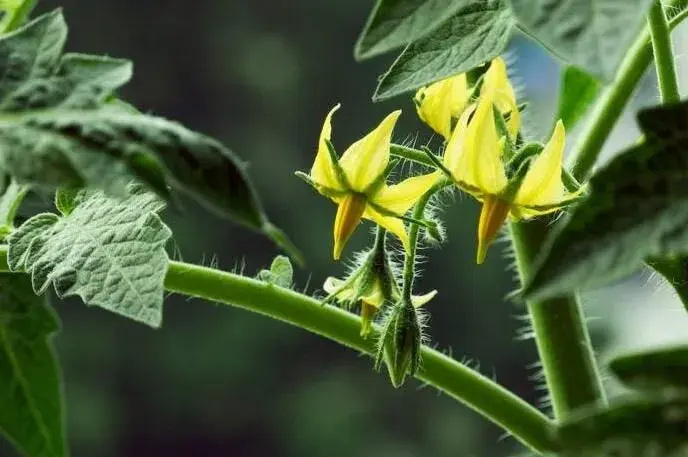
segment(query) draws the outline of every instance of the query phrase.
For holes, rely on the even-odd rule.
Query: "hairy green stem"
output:
[[[255,279],[193,264],[171,261],[165,279],[165,290],[237,307],[276,319],[302,328],[346,346],[370,355],[376,352],[374,339],[360,337],[361,320],[358,316],[332,306],[323,306],[321,302],[298,292]],[[553,440],[553,423],[544,415],[520,398],[491,380],[448,356],[428,347],[422,347],[423,364],[417,378],[443,392],[481,414],[507,431],[528,448],[541,453],[557,450]],[[0,246],[0,271],[8,273],[7,246]],[[374,331],[379,332],[377,326]]]
[[[410,304],[412,295],[413,284],[415,273],[415,261],[417,248],[417,244],[420,228],[420,224],[411,224],[409,231],[409,251],[405,255],[403,274],[402,296],[405,303]],[[414,208],[413,219],[423,219],[425,209],[432,195],[442,187],[436,185],[422,196],[417,202]]]
[[[663,103],[677,103],[680,99],[676,69],[672,47],[669,27],[666,15],[664,9],[660,0],[654,0],[652,5],[648,14],[648,22],[652,43],[653,52],[661,96]]]
[[[527,303],[540,358],[549,392],[555,418],[562,419],[575,409],[593,404],[605,404],[606,400],[578,296],[571,295],[552,299]],[[678,24],[686,15],[680,13],[668,25],[659,2],[655,2],[648,18],[649,24],[628,51],[620,67],[615,80],[606,90],[589,118],[587,126],[573,153],[571,173],[576,180],[583,181],[588,177],[608,136],[633,93],[651,60],[653,43],[662,49],[658,58],[658,71],[664,72],[664,83],[669,87],[672,83],[665,65],[668,59],[673,69],[673,57],[670,50],[669,29]],[[528,223],[519,222],[511,224],[511,233],[521,282],[526,283],[529,279],[534,261],[548,232],[550,220],[544,219]],[[660,43],[650,41],[650,27],[654,37],[659,37]],[[668,52],[668,56],[661,57],[662,52]],[[672,97],[674,88],[668,88]],[[683,4],[684,0],[672,4]],[[661,17],[654,17],[660,13]]]
[[[431,167],[436,168],[435,163],[429,158],[425,152],[412,148],[404,146],[397,144],[391,144],[390,148],[390,152],[392,155]]]
[[[652,61],[652,47],[649,28],[646,26],[628,51],[617,73],[615,80],[608,86],[588,117],[588,121],[579,141],[571,154],[571,173],[578,181],[583,182],[589,175],[602,149],[610,132],[620,117],[641,78]],[[686,18],[686,11],[682,11],[669,21],[669,31]],[[668,7],[685,6],[686,0],[669,2]]]
[[[575,409],[592,404],[605,404],[606,400],[581,306],[578,297],[574,295],[547,300],[527,302],[531,323],[555,418],[562,419]],[[526,283],[531,275],[533,263],[548,229],[549,220],[545,218],[529,222],[511,222],[510,227],[521,283]]]

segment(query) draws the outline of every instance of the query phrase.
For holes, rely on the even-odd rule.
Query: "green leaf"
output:
[[[688,254],[688,159],[685,153],[688,148],[688,102],[641,111],[638,116],[639,125],[645,136],[645,141],[620,154],[591,179],[589,197],[573,209],[570,215],[560,222],[547,241],[536,263],[533,276],[522,292],[529,298],[541,298],[601,285],[625,276],[640,267],[645,259]]]
[[[29,219],[9,236],[8,264],[13,271],[26,271],[30,273],[34,290],[42,294],[52,282],[59,297],[78,296],[88,305],[98,306],[154,327],[161,325],[164,287],[163,283],[169,260],[164,246],[172,234],[156,213],[164,206],[157,196],[137,186],[131,186],[129,195],[122,199],[107,197],[102,191],[84,190],[76,197],[78,203],[68,216],[60,217],[53,214],[40,214]]]
[[[131,78],[131,63],[125,60],[77,54],[61,55],[67,29],[59,9],[39,18],[14,33],[0,39],[0,73],[5,76],[0,82],[0,173],[14,177],[18,183],[52,189],[90,187],[99,188],[109,194],[123,196],[128,183],[135,178],[166,199],[171,199],[171,187],[185,192],[214,212],[262,232],[298,259],[300,255],[286,236],[267,219],[257,195],[238,157],[222,144],[204,135],[192,131],[175,122],[125,109],[123,103],[112,103],[113,92]]]
[[[638,36],[651,0],[510,0],[513,12],[522,29],[567,63],[578,66],[607,81],[612,79],[626,51],[634,39]]]
[[[677,296],[688,312],[688,256],[667,256],[665,257],[651,257],[646,260],[647,265],[651,267],[655,272],[659,273],[674,290]]]
[[[413,90],[455,74],[466,72],[498,56],[505,48],[510,38],[514,22],[505,0],[474,0],[461,3],[461,7],[454,16],[433,33],[411,44],[406,48],[382,77],[373,99],[380,100]]]
[[[34,295],[28,276],[0,273],[0,431],[25,457],[61,457],[67,455],[64,433],[64,402],[62,397],[61,372],[50,336],[60,329],[57,318],[44,297]]]
[[[557,119],[561,119],[566,129],[571,130],[594,101],[600,89],[599,81],[584,71],[574,66],[567,66],[564,70],[562,74],[557,114]]]
[[[7,33],[12,31],[21,25],[28,17],[34,8],[38,1],[39,0],[9,0],[4,2],[3,9],[5,14],[0,22],[0,33]]]
[[[378,0],[355,46],[354,54],[357,59],[366,59],[406,45],[419,39],[436,29],[455,14],[466,1],[462,0]]]
[[[1,225],[9,229],[13,228],[15,216],[19,206],[23,200],[27,192],[27,188],[18,184],[14,180],[10,180],[0,198],[0,225]]]
[[[80,189],[74,188],[67,188],[63,187],[58,189],[55,194],[55,206],[63,216],[69,216],[79,203],[79,199],[81,195]]]
[[[557,454],[564,457],[600,457],[607,456],[630,457],[675,457],[684,456],[688,446],[688,397],[671,395],[661,398],[641,397],[623,401],[602,410],[590,409],[575,412],[560,425],[557,435],[557,440],[563,451]]]
[[[51,76],[61,56],[67,34],[67,27],[60,10],[55,10],[36,19],[12,33],[0,38],[0,72],[3,76],[0,86],[0,100],[4,100],[7,96],[22,84],[30,80],[43,78]]]
[[[621,356],[610,361],[609,367],[616,377],[631,387],[652,392],[663,388],[688,389],[688,346],[660,348]]]
[[[134,177],[142,180],[163,196],[167,194],[167,183],[189,194],[220,215],[229,216],[255,229],[262,229],[266,219],[254,190],[237,158],[230,150],[211,138],[191,131],[177,123],[156,117],[128,113],[118,109],[102,108],[98,110],[57,110],[0,118],[0,145],[5,147],[4,157],[0,156],[0,166],[22,182],[55,186],[88,186],[99,187],[112,194],[121,194],[127,183]]]
[[[288,257],[282,256],[277,256],[272,262],[269,270],[261,270],[258,275],[258,278],[263,281],[285,288],[290,288],[293,283],[293,267]]]

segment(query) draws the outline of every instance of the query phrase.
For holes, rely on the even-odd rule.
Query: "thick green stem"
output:
[[[606,400],[579,300],[576,295],[527,303],[535,337],[551,400],[555,418],[560,419],[566,417],[573,410],[592,404],[605,404]],[[606,90],[589,118],[588,124],[572,155],[571,175],[580,181],[584,181],[592,170],[606,140],[651,61],[654,43],[656,53],[659,48],[657,71],[661,71],[662,91],[667,90],[670,97],[678,97],[668,31],[684,19],[685,14],[678,14],[668,25],[660,3],[655,2],[648,18],[649,24],[628,51],[620,67],[615,80]],[[547,219],[528,223],[511,223],[511,231],[521,282],[527,282],[531,274],[533,263],[547,234],[549,221]],[[686,0],[674,1],[672,5],[684,4]],[[650,27],[654,41],[650,40]]]
[[[652,60],[653,53],[650,35],[649,27],[645,27],[627,53],[618,71],[615,79],[606,89],[589,116],[585,129],[581,134],[581,139],[576,145],[571,155],[572,159],[570,169],[574,177],[581,182],[585,181],[592,169],[610,132],[615,125],[632,95],[638,83]],[[685,11],[668,21],[670,31],[685,18]],[[675,6],[684,6],[686,0],[678,0],[669,3],[668,7]]]
[[[527,303],[536,343],[545,377],[555,418],[562,419],[575,409],[592,404],[605,404],[606,400],[580,303],[577,296],[569,296],[553,299]],[[532,266],[548,228],[548,220],[542,219],[530,222],[515,222],[510,226],[521,282],[525,283],[531,274]]]
[[[652,5],[648,14],[648,22],[652,43],[653,52],[661,96],[663,103],[675,103],[680,101],[676,69],[672,47],[669,26],[666,15],[660,0],[654,0]]]
[[[359,335],[361,322],[359,317],[335,307],[322,305],[320,301],[297,292],[255,279],[201,266],[179,262],[170,262],[165,281],[165,290],[234,306],[270,317],[302,328],[346,346],[370,355],[376,352],[374,338],[364,338]],[[553,423],[545,416],[526,402],[488,378],[445,355],[428,347],[422,347],[423,364],[417,378],[445,393],[476,411],[501,427],[530,449],[541,453],[557,450],[553,441]],[[0,271],[8,273],[7,246],[0,246]],[[379,332],[379,327],[373,330]]]

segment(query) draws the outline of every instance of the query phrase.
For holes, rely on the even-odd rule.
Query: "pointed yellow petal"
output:
[[[412,296],[411,301],[414,307],[418,308],[424,305],[434,298],[437,294],[437,290],[434,290],[430,292],[423,295],[417,296]]]
[[[387,186],[382,186],[380,190],[372,196],[371,201],[377,205],[391,212],[402,215],[408,211],[442,176],[441,172],[437,171],[428,174],[412,177],[405,180],[398,184]]]
[[[338,278],[332,277],[327,277],[323,285],[323,290],[331,295],[335,294],[337,299],[343,301],[351,299],[353,296],[353,288],[351,287],[341,288],[345,281]]]
[[[566,190],[561,178],[562,163],[565,144],[565,132],[563,124],[560,119],[556,124],[553,135],[540,154],[532,163],[514,200],[517,205],[525,206],[534,205],[551,205],[566,197]]]
[[[467,103],[469,95],[468,86],[466,75],[464,73],[442,80],[421,89],[417,92],[415,97],[418,115],[421,119],[435,131],[446,139],[450,139],[452,128],[452,118],[458,118],[464,109]]]
[[[465,165],[461,160],[465,160],[465,143],[468,125],[469,120],[475,109],[475,104],[465,110],[460,117],[445,149],[443,160],[443,165],[453,174],[460,174],[459,170]]]
[[[499,230],[506,220],[509,213],[510,207],[509,203],[489,195],[484,198],[479,222],[478,233],[478,248],[476,260],[478,264],[482,264],[485,258],[488,248],[495,238]]]
[[[382,215],[369,206],[367,207],[363,217],[372,221],[394,234],[400,239],[407,253],[409,249],[409,240],[406,228],[401,220],[395,217]]]
[[[489,69],[486,71],[484,79],[483,92],[492,91],[495,93],[495,104],[502,114],[506,115],[509,114],[509,118],[507,125],[510,134],[514,139],[518,132],[520,125],[520,113],[518,112],[515,92],[509,80],[506,65],[504,61],[501,57],[497,57],[492,62]]]
[[[320,135],[316,157],[310,172],[310,179],[318,185],[337,190],[343,190],[336,176],[336,173],[327,147],[326,140],[331,140],[331,120],[334,113],[339,109],[341,105],[337,103],[330,111],[325,118]]]
[[[385,299],[384,293],[381,285],[379,279],[376,279],[371,287],[368,291],[366,295],[361,297],[361,300],[365,303],[376,308],[380,308],[382,306]]]
[[[364,300],[361,304],[361,323],[360,336],[366,338],[370,333],[372,329],[372,323],[375,316],[378,310],[378,307]]]
[[[498,195],[508,185],[501,157],[502,149],[495,125],[493,107],[494,93],[488,91],[482,95],[475,112],[467,128],[463,145],[456,168],[453,172],[455,178],[479,189],[486,194]]]
[[[388,115],[377,128],[350,146],[340,159],[340,163],[353,190],[357,192],[364,192],[385,170],[389,161],[391,137],[394,127],[401,111],[397,110]]]
[[[360,221],[366,208],[366,201],[363,196],[356,194],[349,194],[340,201],[337,210],[334,227],[334,247],[333,256],[335,260],[339,260],[344,247]]]

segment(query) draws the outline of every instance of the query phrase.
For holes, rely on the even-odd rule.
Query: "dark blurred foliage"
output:
[[[238,309],[173,296],[167,300],[164,327],[157,331],[76,302],[57,303],[64,330],[55,340],[65,371],[69,433],[74,456],[208,456],[328,456],[500,456],[520,450],[515,441],[465,407],[413,381],[396,392],[383,375],[372,372],[370,360],[306,332]],[[172,118],[221,139],[250,164],[250,172],[273,220],[288,232],[307,255],[308,267],[297,273],[297,286],[315,293],[327,275],[341,275],[343,267],[330,260],[334,206],[294,176],[294,170],[309,170],[323,117],[332,105],[342,101],[343,107],[334,119],[334,142],[342,149],[373,127],[387,112],[401,105],[405,111],[395,139],[428,142],[431,132],[417,121],[409,96],[376,105],[369,102],[377,77],[394,56],[360,64],[353,61],[352,46],[372,5],[370,1],[268,0],[240,1],[44,0],[41,11],[62,5],[71,28],[68,50],[131,58],[135,63],[135,78],[121,95],[145,111]],[[531,378],[536,355],[533,341],[516,341],[524,310],[504,298],[514,287],[512,272],[504,272],[509,260],[500,255],[504,244],[493,247],[484,266],[474,266],[477,206],[473,200],[458,196],[447,201],[443,214],[449,237],[442,250],[429,249],[419,293],[438,288],[439,296],[428,305],[432,342],[467,360],[534,404],[541,396]],[[277,253],[265,238],[214,217],[188,201],[182,211],[165,214],[183,259],[242,271],[251,276]],[[517,42],[523,79],[534,78],[538,96],[551,109],[556,67],[531,45]],[[361,227],[347,250],[361,249],[369,239],[368,227]]]

